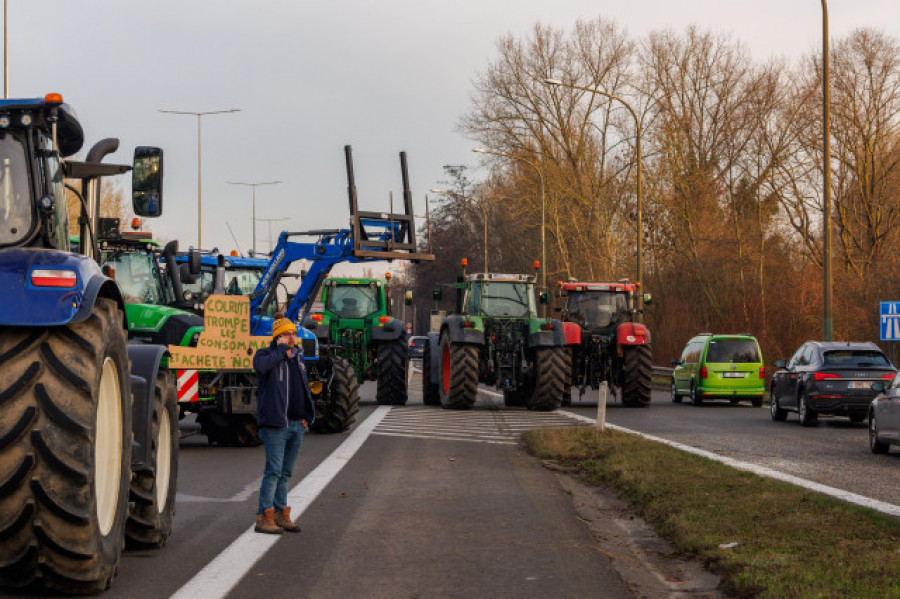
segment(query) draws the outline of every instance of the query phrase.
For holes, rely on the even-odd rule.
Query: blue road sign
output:
[[[888,302],[880,302],[880,341],[900,341],[900,302],[894,301]]]

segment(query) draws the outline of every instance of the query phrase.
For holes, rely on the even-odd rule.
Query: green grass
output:
[[[723,579],[724,591],[736,597],[900,597],[900,521],[871,510],[854,506],[782,482],[771,480],[625,433],[584,428],[529,431],[524,439],[531,454],[575,468],[581,477],[590,484],[607,487],[627,502],[683,555],[698,557]],[[735,548],[720,551],[719,544],[738,542]]]

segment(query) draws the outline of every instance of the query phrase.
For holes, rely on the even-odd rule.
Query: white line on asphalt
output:
[[[669,440],[607,423],[605,427],[627,433],[634,434],[649,440],[659,442],[686,452],[708,458],[728,465],[738,469],[754,473],[758,475],[786,482],[854,504],[869,508],[885,514],[897,517],[900,516],[900,506],[881,501],[798,477],[765,467],[741,461]],[[584,422],[595,424],[597,420],[560,409],[559,413]]]
[[[214,498],[177,493],[176,498],[176,503],[199,502],[222,503],[236,502],[237,503],[245,501],[255,492],[260,488],[261,477],[246,485],[243,489],[233,496],[228,498]]]
[[[416,438],[432,440],[475,442],[475,443],[494,444],[517,445],[518,443],[514,441],[491,440],[481,437],[465,437],[438,435],[423,435],[385,432],[374,432],[372,436],[384,436],[399,437]]]
[[[171,599],[205,598],[224,598],[240,581],[260,558],[273,546],[280,536],[255,533],[251,526],[173,595]],[[287,496],[292,507],[292,514],[301,515],[350,460],[389,411],[391,406],[378,406],[366,420],[359,424],[347,439],[326,459],[291,490]]]

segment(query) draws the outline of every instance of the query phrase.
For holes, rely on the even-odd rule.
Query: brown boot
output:
[[[274,518],[274,523],[286,532],[294,532],[299,533],[301,529],[300,527],[292,522],[290,515],[291,507],[284,507],[281,512],[275,513]]]
[[[283,534],[284,531],[276,524],[275,519],[274,508],[270,508],[265,510],[263,514],[257,514],[257,519],[255,529],[256,532],[271,534]]]

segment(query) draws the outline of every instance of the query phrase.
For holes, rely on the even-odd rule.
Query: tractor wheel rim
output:
[[[122,411],[118,371],[112,359],[107,357],[103,363],[99,388],[96,420],[95,461],[96,471],[94,481],[97,517],[101,535],[106,536],[111,531],[117,515],[123,455],[122,444],[123,435],[122,426]]]
[[[168,410],[163,407],[160,414],[159,431],[157,438],[157,449],[156,472],[155,478],[157,506],[160,513],[165,509],[165,505],[167,501],[168,490],[171,473],[171,443],[172,439],[171,432],[171,422]]]
[[[451,365],[449,344],[444,346],[443,350],[442,371],[442,381],[444,393],[448,395],[450,387],[450,375]]]

